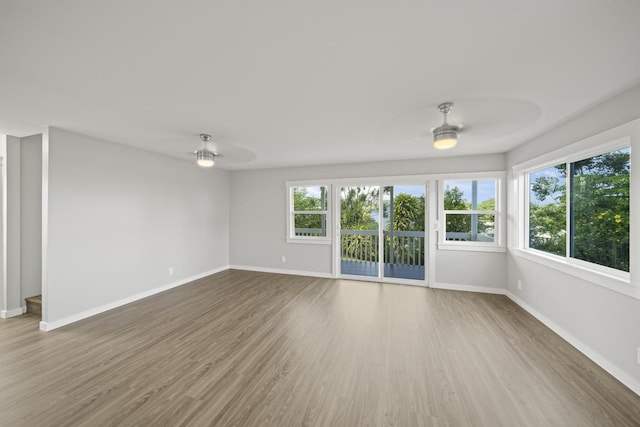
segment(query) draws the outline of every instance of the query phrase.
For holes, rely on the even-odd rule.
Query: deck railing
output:
[[[472,233],[458,232],[446,232],[446,241],[470,241],[489,242],[493,242],[493,238],[482,234],[477,234],[473,237]]]
[[[369,261],[378,262],[378,248],[379,234],[377,230],[341,230],[341,252],[343,260],[360,261]]]
[[[424,266],[425,250],[425,233],[421,231],[384,231],[384,263],[418,266]],[[349,230],[341,229],[341,258],[346,261],[378,262],[379,243],[379,234],[377,230]],[[471,233],[448,232],[446,236],[446,241],[469,241],[473,239]],[[296,228],[294,233],[298,236],[322,236],[326,231],[322,229]],[[478,236],[472,240],[482,241],[492,241],[491,237]]]
[[[420,266],[424,266],[424,232],[418,231],[393,231],[395,232],[383,231],[384,257],[383,262],[387,263],[405,265]],[[379,258],[379,234],[377,230],[343,230],[341,232],[341,249],[342,259],[348,261],[378,262]]]
[[[326,229],[318,228],[295,228],[295,235],[298,236],[307,236],[305,237],[314,236],[326,236]]]
[[[420,231],[396,231],[392,232],[384,231],[385,242],[384,261],[385,263],[405,265],[424,265],[424,232]]]

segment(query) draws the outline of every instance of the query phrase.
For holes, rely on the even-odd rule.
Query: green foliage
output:
[[[393,229],[396,231],[424,231],[425,211],[425,200],[423,196],[417,197],[404,193],[402,193],[395,196],[393,202]],[[390,224],[387,224],[386,229],[390,230]]]
[[[464,200],[462,190],[457,187],[453,187],[447,186],[444,193],[444,210],[467,210],[471,208],[471,204]],[[471,229],[471,215],[451,214],[453,215],[447,215],[446,220],[446,228],[447,232],[451,232],[468,233]]]
[[[401,193],[394,196],[393,201],[393,221],[386,224],[386,231],[413,231],[424,232],[425,228],[425,200],[424,196],[420,196],[416,197],[406,193]],[[386,262],[397,262],[402,259],[406,263],[416,265],[424,265],[424,237],[394,236],[387,235],[385,238],[385,250]],[[387,188],[391,191],[391,186]]]
[[[444,210],[467,210],[471,207],[470,203],[466,202],[463,197],[463,193],[461,189],[456,186],[452,188],[447,185],[444,196]]]
[[[549,176],[543,175],[538,177],[531,184],[531,194],[535,200],[530,200],[529,219],[529,247],[550,253],[564,256],[566,252],[566,188],[565,184],[566,178],[566,167],[564,163],[551,168],[555,174]]]
[[[628,150],[619,150],[572,163],[570,172],[571,190],[570,233],[570,257],[629,272],[629,184],[630,156]],[[529,211],[530,247],[562,256],[566,255],[566,168],[564,164],[555,167],[555,176],[539,176],[531,184],[532,198]]]
[[[379,192],[376,187],[344,187],[341,191],[341,228],[344,230],[378,230],[378,222],[372,217],[371,212],[378,210]],[[378,261],[378,244],[377,235],[348,234],[342,237],[342,255],[351,258],[358,258],[362,254],[371,254],[372,260]]]
[[[530,204],[529,225],[530,234],[529,247],[557,255],[565,255],[566,249],[566,218],[565,203],[559,204],[550,204],[542,205]]]
[[[495,200],[496,199],[492,198],[479,203],[477,207],[478,210],[482,210],[489,211],[495,210]]]
[[[371,212],[378,209],[379,192],[377,188],[373,187],[346,187],[341,190],[341,228],[349,230],[373,230],[378,228],[378,224],[375,219],[371,216]]]
[[[378,230],[378,223],[371,213],[379,210],[379,192],[377,188],[365,187],[344,187],[341,192],[341,229],[346,230]],[[402,193],[395,196],[393,200],[393,231],[424,231],[425,211],[425,197],[415,197],[409,194]],[[342,253],[344,258],[378,261],[378,236],[376,232],[369,234],[347,234],[342,237]],[[412,262],[417,264],[424,263],[424,249],[418,251],[415,245],[423,245],[424,238],[400,237],[395,236],[391,246],[391,237],[387,235],[385,239],[385,253],[389,258],[389,250],[393,250],[392,259],[403,259],[407,262]],[[386,223],[385,228],[387,232],[391,231],[391,223]],[[386,217],[389,213],[389,205],[385,202]],[[417,254],[419,254],[420,259],[413,259]]]
[[[532,185],[532,188],[537,200],[541,202],[546,199],[551,198],[558,202],[565,194],[564,178],[562,181],[556,176],[539,176]],[[564,174],[565,164],[554,167],[558,170],[560,176]],[[557,195],[562,194],[562,196]]]
[[[294,220],[295,223],[294,226],[296,230],[300,229],[300,232],[296,231],[296,235],[303,235],[325,236],[327,233],[316,231],[310,233],[309,229],[316,230],[326,230],[326,216],[323,214],[296,214]]]
[[[471,210],[472,206],[471,202],[465,201],[463,197],[463,192],[460,188],[447,186],[444,193],[444,209],[462,211]],[[449,233],[471,233],[473,220],[474,215],[461,213],[459,214],[446,214],[446,231]],[[493,237],[494,233],[495,218],[491,215],[477,215],[477,235]],[[478,204],[476,210],[481,210],[490,211],[495,210],[495,199],[491,198],[483,201]],[[477,238],[477,236],[473,236],[470,238]]]
[[[320,187],[321,191],[320,197],[309,195],[307,187],[295,187],[293,190],[294,204],[294,211],[317,211],[326,210],[327,200],[326,187]],[[306,235],[322,236],[326,235],[326,214],[295,214],[294,219],[294,225],[295,229],[307,229],[323,230],[325,231],[311,233],[307,230],[296,232],[298,235],[302,233]]]
[[[294,203],[294,211],[309,211],[326,210],[326,202],[327,200],[326,187],[321,187],[321,192],[320,197],[313,196],[308,194],[308,189],[305,187],[296,187],[293,189]]]
[[[573,208],[571,213],[573,226],[572,257],[629,272],[629,154],[618,151],[598,156],[573,164],[572,171],[573,182],[572,203]]]
[[[378,262],[378,235],[349,234],[342,237],[342,254],[343,258],[366,261]]]

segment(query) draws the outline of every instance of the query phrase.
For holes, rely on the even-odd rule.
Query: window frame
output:
[[[514,254],[574,276],[636,298],[640,295],[638,286],[633,286],[631,280],[632,265],[628,272],[571,257],[569,249],[571,236],[570,225],[570,218],[571,188],[569,175],[571,164],[596,156],[623,149],[633,150],[630,137],[625,136],[616,138],[608,138],[604,142],[582,149],[575,147],[581,143],[576,143],[513,167],[513,175],[515,179],[517,199],[517,215],[515,224],[517,237]],[[567,169],[566,188],[566,219],[565,223],[566,235],[564,255],[558,255],[529,247],[530,177],[530,173],[553,166],[564,164]],[[630,204],[630,219],[633,217]],[[632,153],[629,161],[633,162]],[[630,176],[634,173],[631,169]]]
[[[506,172],[482,172],[480,173],[449,174],[438,177],[438,218],[436,228],[438,232],[437,248],[441,250],[483,251],[488,252],[506,252],[505,214],[506,210],[506,206],[504,194],[505,188],[504,183],[506,179]],[[495,181],[495,210],[444,210],[445,181],[488,181],[490,180]],[[470,241],[452,241],[446,240],[446,217],[447,213],[458,214],[490,214],[494,215],[494,242]]]
[[[550,162],[545,162],[542,166],[531,168],[523,172],[524,185],[522,187],[522,191],[524,204],[518,208],[522,209],[524,217],[523,227],[524,227],[522,239],[519,239],[525,249],[553,257],[565,258],[568,251],[570,237],[570,233],[565,233],[565,256],[560,255],[529,247],[530,239],[530,230],[529,226],[530,218],[530,188],[531,184],[530,177],[531,173],[559,165],[564,164],[566,168],[569,163],[562,161],[552,161]],[[570,218],[570,212],[567,210],[570,203],[570,190],[568,184],[569,179],[566,176],[565,181],[565,231],[567,230]]]
[[[331,216],[332,206],[332,186],[323,181],[292,181],[285,183],[286,189],[287,222],[286,227],[286,239],[287,243],[323,244],[327,245],[332,243],[332,234],[333,225]],[[294,200],[293,193],[295,188],[302,188],[305,187],[325,187],[326,197],[326,210],[304,211],[295,211],[294,206]],[[295,215],[306,215],[304,214],[317,215],[325,215],[326,236],[297,236],[295,233]]]

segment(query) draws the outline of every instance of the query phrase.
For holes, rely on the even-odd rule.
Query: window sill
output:
[[[487,252],[505,253],[508,250],[504,246],[476,244],[472,243],[438,243],[437,248],[438,250],[457,251]]]
[[[327,245],[331,245],[332,243],[331,239],[329,238],[320,238],[316,239],[310,238],[287,238],[286,242],[288,243],[299,244],[306,244]]]
[[[571,263],[565,258],[549,255],[531,250],[517,248],[510,250],[512,254],[544,266],[608,289],[636,299],[640,299],[640,287],[632,283],[630,279],[624,278]]]

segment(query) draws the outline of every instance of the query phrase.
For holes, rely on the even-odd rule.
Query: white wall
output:
[[[40,294],[41,274],[41,221],[42,205],[41,201],[42,165],[42,135],[36,135],[23,138],[6,136],[4,147],[4,172],[6,196],[3,201],[6,212],[6,284],[3,284],[3,299],[5,292],[7,297],[2,303],[1,317],[10,317],[22,314],[25,305],[24,298]]]
[[[42,192],[42,134],[20,138],[20,231],[21,299],[41,294],[41,271]]]
[[[7,146],[7,134],[0,134],[0,317],[6,317],[7,312],[6,299],[6,260],[5,255],[6,237],[6,209],[5,211],[6,202],[5,198],[6,192],[6,168]]]
[[[147,294],[161,288],[225,267],[229,264],[229,173],[223,170],[198,168],[194,162],[182,161],[50,127],[48,137],[49,160],[44,192],[48,198],[47,222],[43,237],[45,244],[43,329],[49,329],[128,300],[133,296]],[[174,276],[167,274],[170,267],[174,268]]]
[[[7,160],[6,164],[7,186],[7,280],[7,298],[6,305],[9,316],[21,313],[20,308],[25,305],[21,298],[21,262],[20,258],[21,252],[21,239],[20,234],[21,226],[20,222],[21,218],[20,205],[21,207],[20,180],[21,176],[20,169],[21,162],[20,159],[21,151],[19,138],[9,136],[7,139]]]
[[[510,292],[531,309],[546,319],[590,356],[640,394],[640,365],[637,360],[637,350],[640,346],[640,300],[616,292],[518,256],[513,252],[509,257],[508,287]],[[603,103],[509,153],[507,159],[509,167],[595,135],[611,128],[640,117],[640,84]],[[640,125],[633,124],[622,129],[632,137],[631,214],[631,281],[636,286],[640,285],[639,268],[640,225],[638,221],[640,210],[640,174],[637,167],[636,156],[640,151]],[[608,139],[608,135],[589,139],[595,142]],[[516,215],[514,205],[510,203],[510,218]],[[517,280],[523,281],[523,290],[517,290]],[[509,237],[516,236],[512,222]],[[515,240],[510,238],[510,246],[514,249]],[[513,200],[513,188],[511,188],[509,200]],[[618,133],[618,128],[609,134]]]
[[[467,172],[498,171],[505,170],[505,155],[493,155],[352,164],[239,171],[233,171],[231,179],[231,241],[230,250],[231,264],[236,266],[269,269],[276,269],[313,274],[330,275],[332,271],[332,249],[330,245],[299,244],[286,242],[286,204],[285,181],[302,180],[412,175]],[[506,287],[506,254],[457,251],[438,251],[436,258],[436,281],[441,283],[497,288]],[[284,255],[287,261],[283,264],[280,257]],[[466,269],[460,269],[459,265],[465,265]]]

